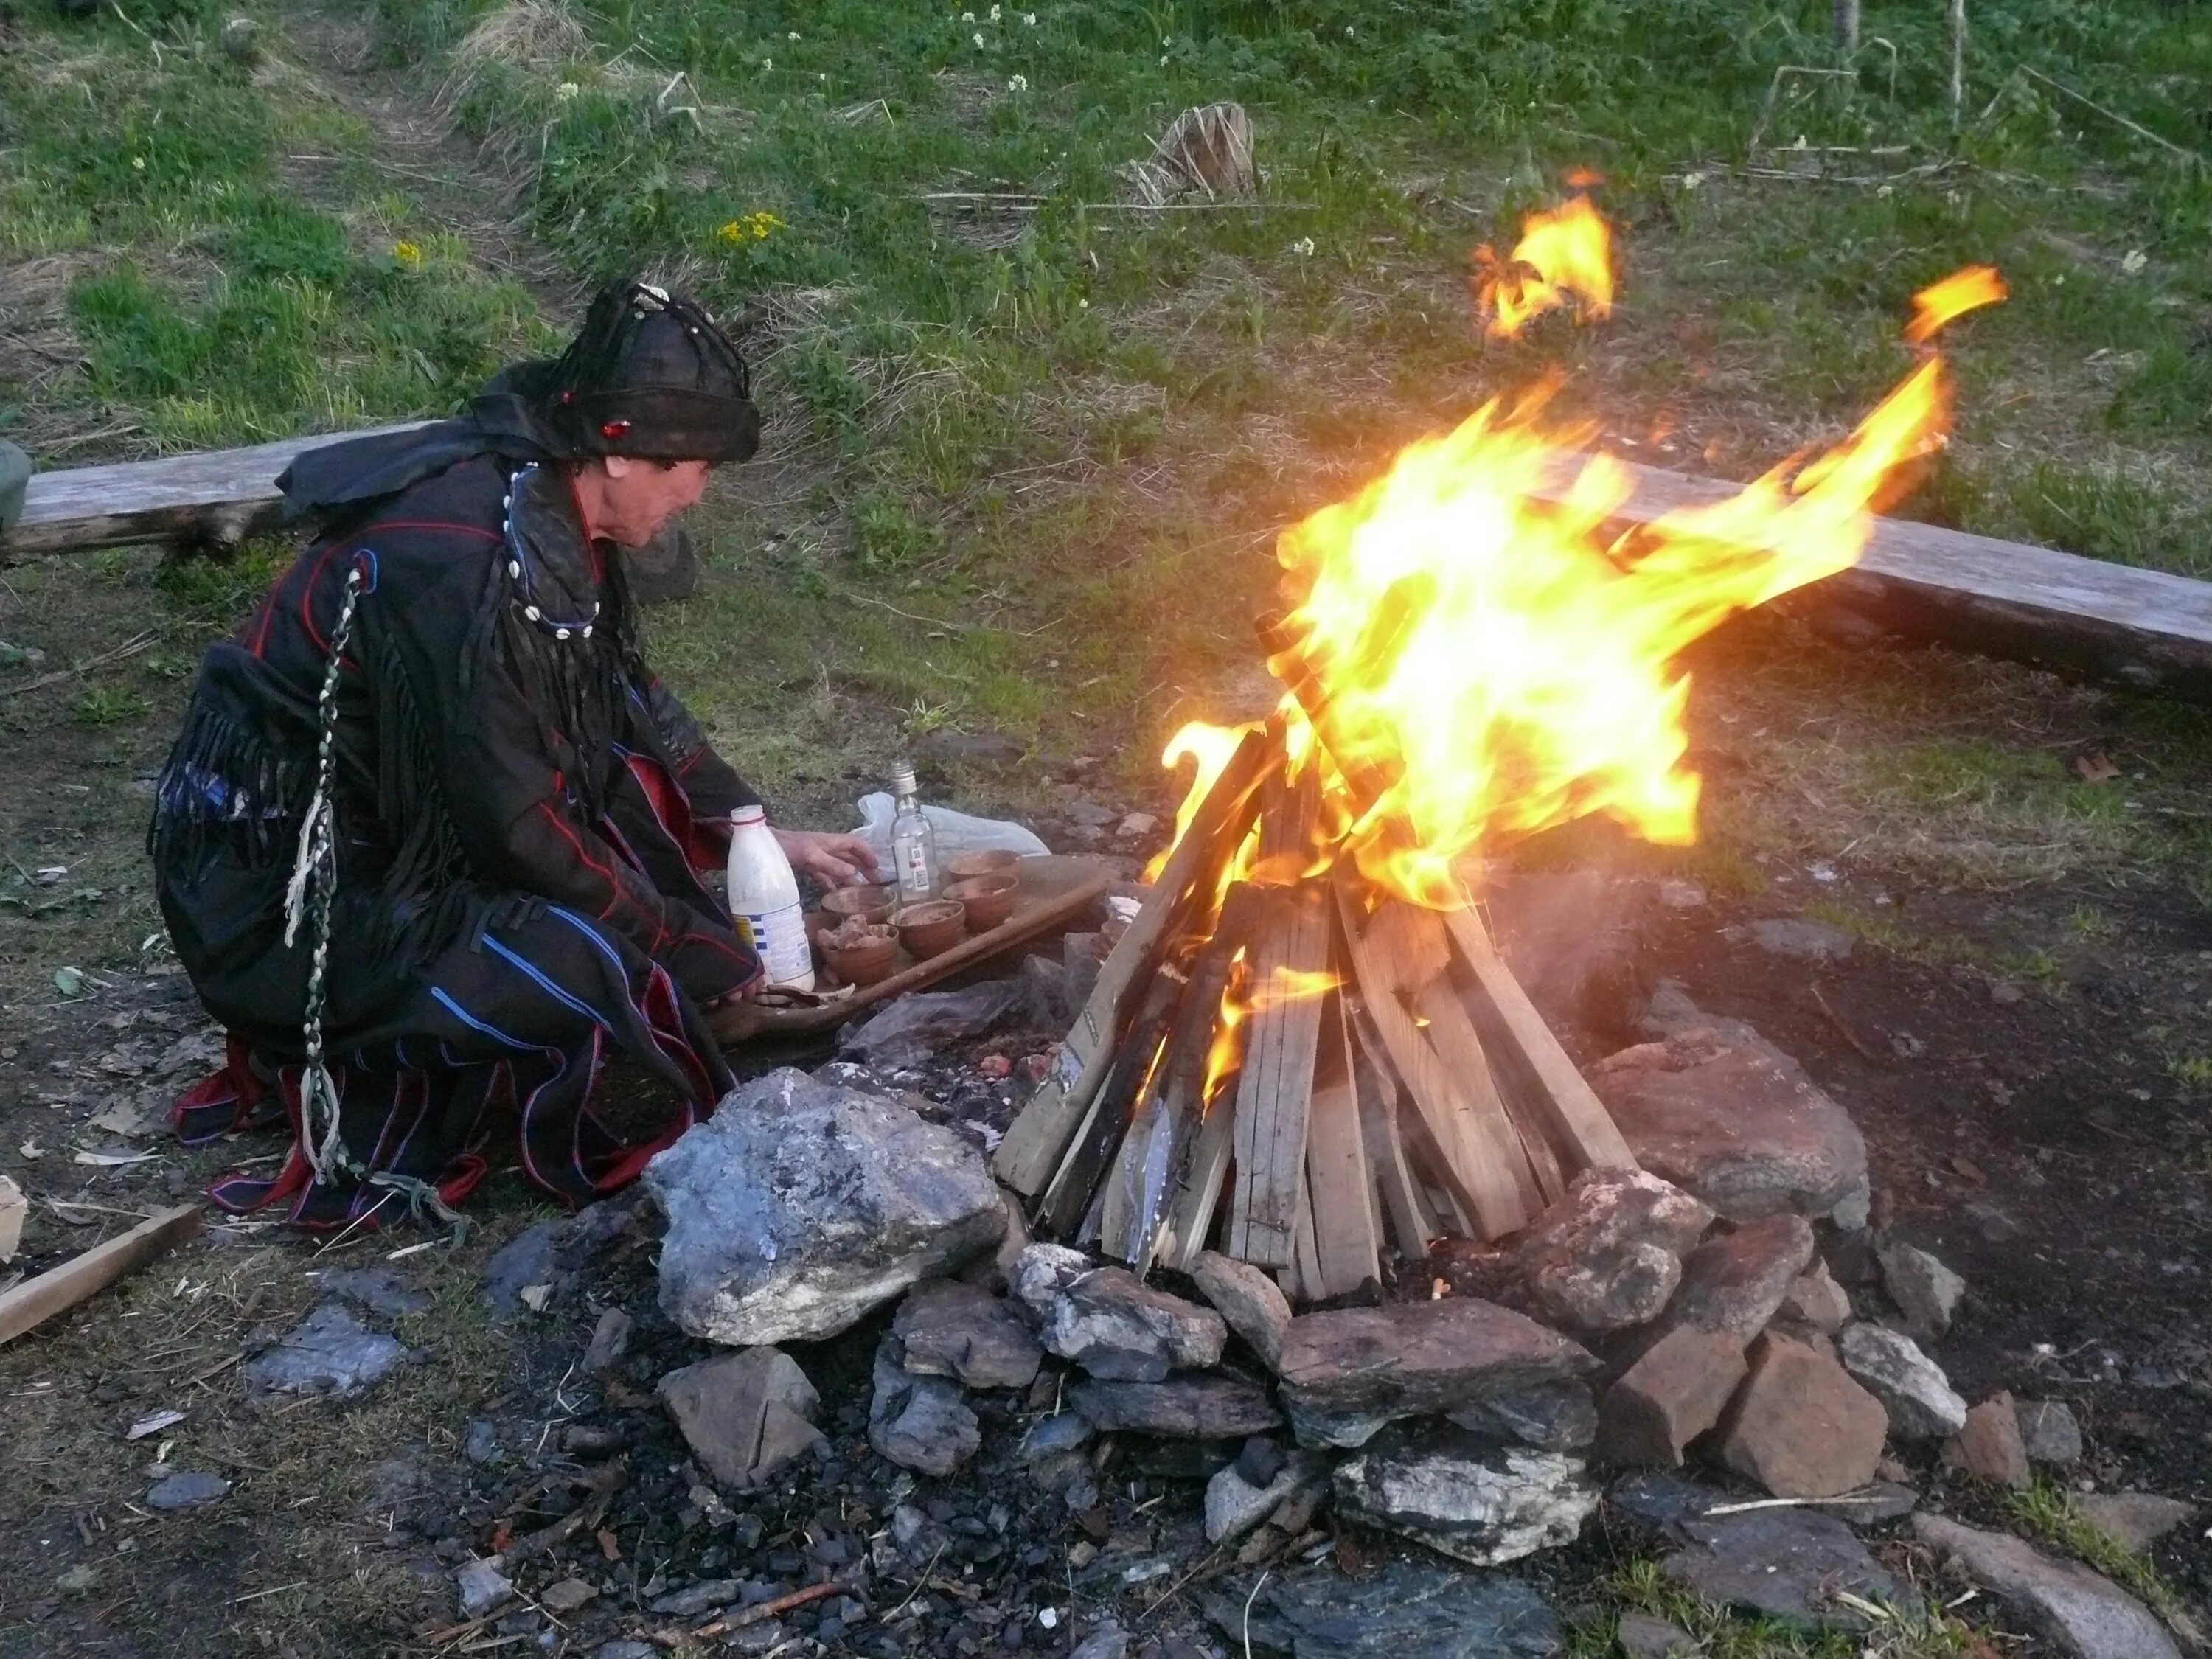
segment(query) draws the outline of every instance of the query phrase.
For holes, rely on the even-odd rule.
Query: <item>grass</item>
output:
[[[2007,1494],[2007,1512],[2020,1529],[2033,1538],[2074,1557],[2127,1588],[2193,1643],[2198,1640],[2186,1601],[2154,1565],[2088,1521],[2075,1505],[2069,1491],[2040,1477],[2030,1486]]]
[[[1837,1630],[1812,1635],[1769,1620],[1736,1618],[1668,1581],[1656,1559],[1631,1560],[1605,1581],[1600,1589],[1614,1608],[1577,1621],[1570,1629],[1568,1651],[1578,1659],[1606,1659],[1620,1650],[1615,1642],[1620,1611],[1636,1611],[1665,1620],[1692,1638],[1692,1651],[1711,1659],[1961,1659],[1988,1650],[1975,1631],[1942,1612],[1901,1613],[1868,1602],[1860,1608],[1869,1627],[1858,1634]]]

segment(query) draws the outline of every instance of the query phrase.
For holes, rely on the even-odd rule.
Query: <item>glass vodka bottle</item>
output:
[[[916,778],[911,765],[899,767],[893,778],[896,812],[891,831],[892,848],[900,903],[916,903],[935,897],[940,884],[940,872],[931,823],[918,803]]]

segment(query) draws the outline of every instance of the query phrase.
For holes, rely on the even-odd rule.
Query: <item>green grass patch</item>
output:
[[[2168,1622],[2191,1620],[2187,1604],[2179,1592],[2152,1564],[2089,1522],[2075,1505],[2070,1492],[2048,1480],[2039,1478],[2028,1487],[2007,1494],[2006,1506],[2013,1520],[2030,1536],[2075,1558],[2131,1590]]]

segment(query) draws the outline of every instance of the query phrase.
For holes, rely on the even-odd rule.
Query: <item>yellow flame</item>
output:
[[[1966,267],[1913,295],[1914,317],[1905,331],[1905,339],[1912,343],[1925,343],[1949,321],[1968,311],[2002,301],[2008,297],[2008,289],[1996,269],[1984,264]]]
[[[1611,228],[1586,196],[1577,196],[1556,210],[1530,214],[1509,261],[1500,261],[1487,244],[1477,249],[1474,258],[1479,307],[1491,315],[1487,331],[1495,337],[1513,338],[1536,314],[1565,306],[1571,295],[1595,318],[1609,316],[1613,305],[1614,285]]]
[[[1306,970],[1278,964],[1252,994],[1249,1006],[1255,1012],[1320,997],[1345,982],[1340,975],[1328,970]]]
[[[1171,770],[1187,759],[1194,764],[1194,775],[1176,813],[1176,832],[1167,848],[1158,854],[1146,871],[1146,880],[1157,881],[1174,845],[1181,841],[1200,806],[1252,726],[1219,726],[1202,721],[1191,721],[1183,726],[1170,740],[1161,757],[1162,768]]]
[[[1210,1107],[1229,1077],[1240,1066],[1243,1044],[1240,1029],[1248,1018],[1251,1008],[1243,998],[1248,953],[1241,947],[1233,958],[1229,979],[1213,1029],[1200,1099]]]

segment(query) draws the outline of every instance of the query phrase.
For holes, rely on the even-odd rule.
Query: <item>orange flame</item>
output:
[[[1509,261],[1500,261],[1487,244],[1476,250],[1478,305],[1492,315],[1487,331],[1495,338],[1513,338],[1536,314],[1565,306],[1572,295],[1592,316],[1601,319],[1611,314],[1614,289],[1611,228],[1586,196],[1577,196],[1556,210],[1530,214]]]
[[[1194,775],[1176,813],[1176,832],[1167,848],[1158,854],[1146,871],[1146,880],[1157,881],[1174,845],[1181,841],[1200,806],[1251,726],[1219,726],[1193,720],[1181,728],[1170,740],[1162,754],[1161,765],[1170,771],[1186,759],[1194,763]]]
[[[1911,343],[1924,343],[1948,323],[1966,312],[2004,301],[2008,295],[2008,288],[1995,268],[1985,265],[1967,266],[1913,295],[1914,315],[1903,337]]]
[[[1320,748],[1331,848],[1383,890],[1438,908],[1462,902],[1461,860],[1485,846],[1601,812],[1651,842],[1682,845],[1694,840],[1699,781],[1686,766],[1687,677],[1674,665],[1682,650],[1730,616],[1848,567],[1860,556],[1876,513],[1902,493],[1912,463],[1941,447],[1950,396],[1942,359],[1932,351],[1839,445],[1801,465],[1796,458],[1716,505],[1676,510],[1624,534],[1611,530],[1635,489],[1630,469],[1592,448],[1588,428],[1547,428],[1541,416],[1551,386],[1486,404],[1451,433],[1409,446],[1381,479],[1283,533],[1277,550],[1295,606],[1283,634],[1299,641],[1270,666],[1304,693],[1284,697],[1296,754]],[[1917,300],[1922,319],[2002,298],[2002,283],[1985,270],[1938,284]],[[1239,732],[1187,726],[1176,752],[1224,755]]]
[[[1327,970],[1304,970],[1279,963],[1251,996],[1249,1006],[1254,1012],[1321,997],[1345,982],[1340,975]]]
[[[1232,960],[1229,984],[1224,993],[1209,1050],[1200,1099],[1210,1106],[1231,1075],[1241,1064],[1243,1041],[1240,1030],[1252,1010],[1243,994],[1248,956],[1241,947]]]

